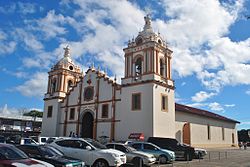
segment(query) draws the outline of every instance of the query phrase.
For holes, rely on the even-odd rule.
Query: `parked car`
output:
[[[32,165],[36,166],[37,167],[54,167],[54,166],[46,162],[29,158],[25,153],[17,148],[13,145],[7,144],[2,144],[1,142],[0,147],[0,166],[3,167],[29,167]]]
[[[176,159],[179,160],[186,160],[191,161],[193,159],[195,152],[194,148],[187,145],[183,145],[179,143],[176,139],[170,138],[153,137],[149,137],[148,142],[154,143],[156,145],[164,149],[166,149],[171,150],[175,152]]]
[[[15,135],[13,136],[8,136],[6,139],[6,143],[13,144],[20,144],[21,138],[23,138],[19,135]]]
[[[50,144],[51,143],[55,140],[59,138],[57,137],[50,137],[46,140],[46,144]]]
[[[195,152],[194,153],[194,157],[192,158],[201,159],[206,155],[207,155],[207,151],[206,150],[202,148],[198,148],[194,147]],[[190,145],[184,144],[181,145],[188,146]]]
[[[163,149],[159,147],[154,144],[147,142],[133,142],[129,144],[129,145],[136,149],[136,150],[141,151],[152,154],[156,157],[157,161],[161,164],[171,163],[171,162],[175,161],[175,153],[172,151],[165,149]]]
[[[121,143],[109,143],[105,145],[107,146],[105,147],[109,148],[114,149],[121,151],[125,153],[127,158],[127,163],[131,163],[135,165],[138,163],[138,159],[139,159],[139,163],[141,159],[142,161],[142,163],[147,166],[155,163],[156,161],[156,159],[153,154],[146,153],[144,152],[138,151],[132,147],[129,146]]]
[[[81,167],[85,166],[84,162],[83,162],[79,160],[64,156],[64,155],[62,152],[55,148],[51,146],[47,145],[19,145],[17,147],[28,155],[29,157],[44,161],[54,165],[56,167],[63,167],[67,166],[74,167]]]
[[[29,136],[29,138],[33,139],[35,141],[39,144],[41,145],[42,144],[46,144],[46,142],[49,138],[49,137],[35,136]]]
[[[21,138],[20,143],[21,145],[26,144],[30,144],[37,145],[40,143],[38,143],[34,140],[30,138]]]
[[[193,148],[195,149],[194,158],[201,159],[206,155],[207,155],[207,151],[205,149],[199,148]]]
[[[91,139],[73,138],[59,138],[51,143],[50,145],[55,147],[61,151],[67,156],[73,157],[79,159],[80,159],[85,162],[86,165],[95,167],[104,166],[102,167],[115,166],[119,166],[126,163],[126,157],[125,153],[122,152],[117,150],[112,149],[108,149],[103,145],[96,141]]]

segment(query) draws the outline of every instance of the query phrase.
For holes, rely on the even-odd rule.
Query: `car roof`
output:
[[[123,143],[113,142],[111,143],[107,143],[106,145],[110,144],[119,145],[127,145]]]
[[[0,147],[14,147],[12,144],[0,143]]]
[[[24,146],[33,147],[38,147],[42,145],[29,144],[22,144],[24,145],[19,145],[16,147],[26,147]]]

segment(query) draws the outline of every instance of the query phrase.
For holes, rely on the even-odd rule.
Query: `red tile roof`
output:
[[[199,109],[184,105],[176,103],[175,104],[175,110],[177,111],[188,112],[186,113],[196,114],[202,116],[208,117],[221,120],[229,122],[239,123],[241,122],[228,118],[227,118],[223,116],[210,112],[205,110]]]

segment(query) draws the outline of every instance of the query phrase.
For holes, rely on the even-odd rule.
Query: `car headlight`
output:
[[[119,155],[114,153],[112,153],[112,156],[115,157],[119,157]]]
[[[64,165],[61,167],[73,167],[73,165],[71,164],[66,164],[68,165]]]

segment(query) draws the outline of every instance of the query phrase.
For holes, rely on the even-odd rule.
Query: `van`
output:
[[[148,142],[150,142],[164,149],[166,149],[171,150],[175,152],[175,156],[177,160],[182,160],[191,161],[193,159],[195,151],[193,147],[187,145],[183,145],[179,143],[176,139],[171,138],[153,137],[149,137],[148,140]]]

